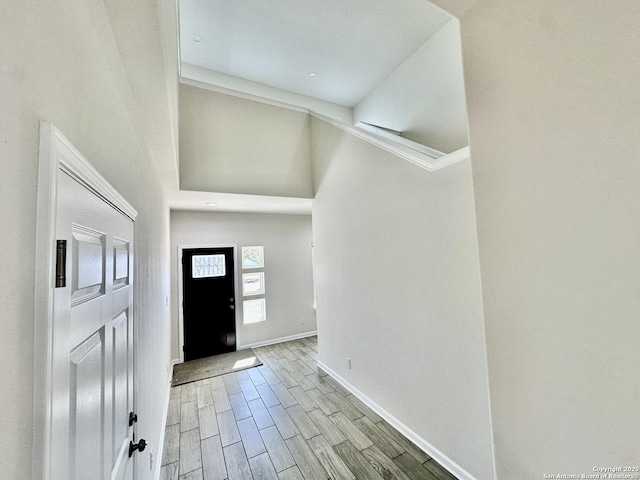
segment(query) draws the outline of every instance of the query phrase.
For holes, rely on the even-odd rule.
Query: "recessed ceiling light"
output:
[[[197,34],[193,34],[192,37],[193,41],[197,43],[201,42],[202,41],[202,37],[201,36]]]
[[[216,206],[219,205],[215,202],[206,202],[206,205],[209,206]]]
[[[309,77],[313,79],[318,77],[318,73],[316,72],[310,72],[309,75]]]

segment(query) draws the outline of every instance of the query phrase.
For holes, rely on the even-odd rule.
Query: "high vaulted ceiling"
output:
[[[180,38],[182,62],[236,78],[250,81],[352,108],[446,23],[451,17],[424,0],[180,0]]]
[[[454,112],[461,119],[437,118],[451,130],[463,130],[461,137],[467,137],[463,87],[456,89],[462,78],[455,34],[457,27],[450,29],[452,16],[425,0],[178,0],[181,77],[180,126],[181,179],[179,189],[168,194],[171,208],[178,209],[283,213],[311,213],[311,199],[306,194],[299,198],[285,189],[267,193],[254,189],[223,184],[224,172],[231,169],[239,181],[247,178],[247,172],[236,171],[249,160],[263,163],[270,146],[259,142],[265,128],[253,125],[257,121],[273,127],[274,118],[259,120],[265,108],[242,106],[223,97],[228,96],[285,108],[291,116],[299,112],[314,112],[344,125],[352,125],[356,120],[371,121],[366,117],[383,109],[383,119],[372,116],[372,122],[383,126],[395,114],[404,115],[402,127],[409,134],[418,127],[445,138],[416,112],[440,112],[444,110]],[[244,156],[240,148],[248,139],[259,154]],[[216,124],[202,108],[213,101],[212,114],[223,116]],[[193,156],[204,137],[213,144]],[[301,183],[307,178],[289,175],[286,181]],[[238,125],[232,121],[239,114],[246,120]],[[363,105],[365,118],[354,118]],[[232,102],[236,110],[221,112]],[[276,135],[277,141],[284,142],[288,135]],[[451,59],[450,63],[440,61],[438,55]],[[198,185],[189,182],[192,176],[199,180]],[[301,141],[293,139],[291,145],[296,146]],[[255,174],[260,168],[253,168],[248,173]],[[191,99],[199,89],[198,99]]]

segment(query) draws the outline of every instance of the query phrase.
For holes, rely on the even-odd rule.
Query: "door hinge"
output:
[[[56,277],[55,288],[62,288],[66,287],[66,254],[67,240],[57,240],[56,244]]]

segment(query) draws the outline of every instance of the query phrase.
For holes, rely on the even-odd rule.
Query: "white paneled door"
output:
[[[129,452],[130,442],[134,441],[135,422],[129,417],[134,410],[133,350],[134,346],[132,257],[133,251],[134,221],[60,168],[57,174],[57,198],[55,228],[57,258],[53,310],[51,376],[51,479],[86,480],[108,479],[133,480],[133,463]]]

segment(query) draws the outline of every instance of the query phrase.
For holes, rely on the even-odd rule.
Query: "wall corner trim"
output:
[[[318,361],[317,364],[319,368],[323,370],[380,416],[384,419],[418,447],[434,459],[443,467],[460,480],[476,480],[478,479],[438,449],[401,422],[370,398],[322,362]]]
[[[388,138],[373,134],[360,128],[349,126],[315,112],[310,112],[310,115],[356,137],[366,141],[403,159],[408,161],[430,172],[436,171],[457,163],[471,158],[469,145],[451,153],[435,158]]]

